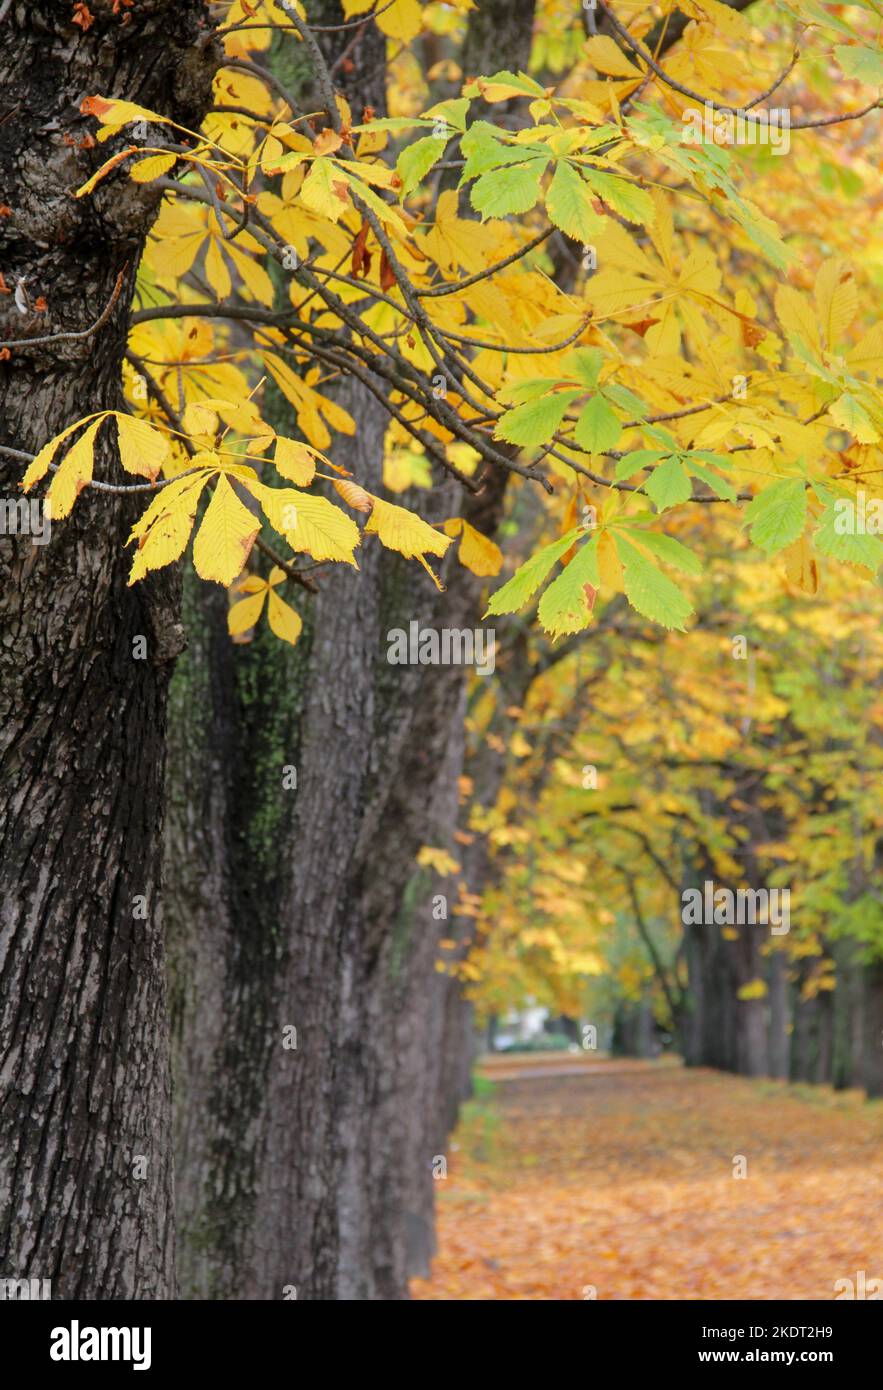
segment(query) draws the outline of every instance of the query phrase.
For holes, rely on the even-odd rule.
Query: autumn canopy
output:
[[[688,1064],[883,1094],[883,959],[879,571],[883,558],[883,345],[879,159],[883,73],[877,5],[794,0],[510,4],[484,0],[93,0],[68,6],[6,2],[0,20],[14,124],[0,121],[0,465],[9,515],[27,498],[51,520],[51,544],[3,534],[0,713],[5,731],[0,837],[9,930],[1,1011],[18,1080],[7,1140],[18,1155],[5,1249],[42,1258],[67,1297],[236,1298],[401,1298],[433,1256],[434,1159],[445,1152],[478,1043],[534,1007],[575,1051],[674,1052]],[[153,1154],[146,1189],[131,1178],[132,1154]],[[95,1057],[114,1059],[94,1094]]]

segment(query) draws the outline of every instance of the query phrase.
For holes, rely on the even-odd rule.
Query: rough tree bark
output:
[[[174,1293],[168,1052],[159,889],[165,707],[170,664],[181,645],[172,578],[127,590],[124,542],[135,514],[126,498],[90,492],[54,530],[50,544],[35,548],[27,535],[0,538],[0,1261],[4,1274],[50,1278],[55,1296],[95,1299],[169,1297]],[[217,55],[201,0],[145,0],[118,16],[105,0],[92,0],[89,29],[72,24],[72,7],[60,0],[12,1],[0,29],[0,205],[0,267],[10,290],[21,276],[30,305],[45,299],[45,312],[17,313],[12,294],[0,296],[0,340],[88,329],[103,313],[121,274],[121,292],[103,326],[84,339],[15,346],[0,366],[0,485],[6,498],[15,496],[26,456],[65,426],[93,411],[122,406],[119,382],[134,274],[159,197],[122,177],[109,179],[90,199],[71,196],[108,148],[90,154],[82,142],[93,123],[79,113],[83,98],[96,93],[135,100],[193,126],[208,103]],[[114,445],[105,439],[95,474],[109,478],[119,469]],[[135,895],[147,899],[148,920],[132,916]],[[138,635],[146,638],[146,660],[136,660]]]
[[[225,603],[215,600],[214,620],[183,661],[178,675],[170,846],[174,1011],[177,1044],[179,1191],[184,1291],[217,1297],[277,1298],[292,1284],[301,1298],[401,1297],[412,1243],[423,1244],[432,1152],[425,1153],[423,1182],[410,1173],[424,1134],[417,1063],[427,1044],[419,1000],[428,1000],[438,939],[448,927],[431,913],[431,898],[446,887],[413,863],[421,843],[435,844],[455,818],[460,755],[449,734],[462,720],[461,669],[388,665],[386,631],[415,619],[423,626],[451,626],[450,614],[427,580],[368,541],[357,573],[327,573],[301,643],[292,653],[272,651],[265,636],[246,647],[231,647],[224,631]],[[380,444],[362,415],[358,436],[345,444],[350,465],[368,490],[380,491]],[[439,495],[431,504],[439,516],[450,513],[452,497]],[[297,788],[284,786],[285,767],[297,769]],[[354,386],[351,407],[364,403]]]

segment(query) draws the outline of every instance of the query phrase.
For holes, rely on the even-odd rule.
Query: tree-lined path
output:
[[[439,1184],[439,1249],[431,1281],[414,1283],[415,1297],[442,1299],[584,1299],[596,1288],[598,1299],[833,1299],[837,1279],[883,1278],[883,1176],[879,1167],[883,1105],[864,1102],[859,1093],[741,1078],[708,1070],[685,1070],[676,1062],[558,1059],[499,1058],[482,1069],[496,1084],[471,1105],[454,1140],[461,1146],[448,1156],[448,1178]],[[747,1177],[735,1178],[740,1154],[747,1162]]]

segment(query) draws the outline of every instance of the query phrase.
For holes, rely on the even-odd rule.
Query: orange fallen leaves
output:
[[[883,1104],[865,1104],[860,1095],[683,1069],[677,1064],[559,1059],[559,1066],[511,1058],[495,1060],[487,1070],[500,1082],[479,1132],[474,1117],[461,1126],[446,1182],[439,1184],[439,1249],[431,1281],[415,1280],[411,1290],[417,1299],[494,1300],[585,1299],[596,1289],[597,1299],[832,1299],[837,1278],[883,1277],[883,1180],[879,1165]],[[735,1155],[747,1158],[748,1178],[733,1178]]]

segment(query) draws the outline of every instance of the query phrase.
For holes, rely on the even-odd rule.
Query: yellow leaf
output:
[[[353,553],[361,539],[358,527],[347,515],[325,498],[292,489],[274,489],[256,483],[252,490],[259,498],[270,523],[284,536],[293,549],[306,552],[317,560],[330,560],[348,563],[357,568]]]
[[[510,742],[510,750],[514,757],[523,758],[529,755],[532,750],[530,744],[519,729],[515,731]]]
[[[802,592],[811,595],[818,594],[820,580],[818,562],[805,533],[783,552],[786,576],[790,584]]]
[[[103,420],[102,416],[91,423],[66,454],[54,477],[47,494],[53,520],[61,519],[69,514],[79,494],[91,479],[94,465],[94,450],[96,434]]]
[[[373,497],[359,485],[349,480],[336,481],[332,483],[336,490],[353,509],[366,513],[370,512],[373,505]]]
[[[29,466],[22,480],[22,489],[27,492],[33,485],[44,477],[48,470],[60,443],[76,430],[91,420],[104,417],[110,412],[100,412],[99,415],[93,415],[77,421],[49,440],[39,451]]]
[[[737,998],[744,1001],[765,998],[768,992],[768,988],[765,981],[761,979],[756,979],[740,987],[737,992]]]
[[[435,211],[435,222],[422,239],[422,246],[445,272],[450,273],[455,265],[470,274],[477,273],[488,263],[511,248],[501,246],[501,230],[506,231],[504,224],[491,222],[481,224],[457,216],[458,192],[449,188],[439,195]]]
[[[814,293],[825,342],[828,349],[833,350],[846,331],[853,319],[858,307],[858,295],[855,273],[847,261],[834,257],[823,261],[815,282]]]
[[[319,156],[332,154],[339,150],[343,142],[341,134],[328,127],[318,134],[314,143],[314,152]]]
[[[285,478],[301,487],[307,487],[314,478],[316,467],[316,457],[322,457],[310,446],[282,436],[277,436],[274,456],[274,464],[278,472]]]
[[[366,531],[377,535],[384,546],[397,551],[406,557],[422,559],[425,554],[443,556],[451,543],[451,539],[439,533],[414,513],[374,496],[371,515],[366,527]]]
[[[811,305],[808,299],[790,286],[780,285],[775,293],[775,304],[777,316],[786,334],[800,340],[809,348],[818,353],[820,349],[819,333]]]
[[[253,594],[262,593],[270,586],[279,581],[273,577],[277,575],[284,577],[284,571],[277,566],[273,566],[268,580],[256,574],[246,574],[234,587],[233,591],[237,594]]]
[[[860,371],[879,372],[883,366],[883,325],[875,323],[862,337],[857,345],[848,353],[848,362],[854,371]]]
[[[623,587],[623,573],[615,542],[610,534],[604,530],[599,537],[598,548],[598,565],[603,588],[612,592],[621,592]]]
[[[192,437],[209,440],[214,437],[218,428],[218,414],[211,406],[204,402],[193,401],[187,404],[182,416],[181,421],[184,431]]]
[[[285,602],[271,589],[268,593],[268,621],[271,629],[277,637],[293,645],[297,642],[303,627],[303,622],[299,614]]]
[[[341,433],[351,434],[355,433],[355,423],[350,415],[334,402],[316,392],[282,359],[272,353],[264,353],[264,361],[271,374],[285,396],[295,407],[298,426],[316,448],[320,450],[328,446],[331,437],[322,418],[324,414],[332,428]]]
[[[411,487],[431,488],[431,474],[428,460],[425,453],[419,453],[406,448],[402,449],[397,448],[385,453],[383,464],[383,483],[387,490],[396,493],[407,491]]]
[[[256,626],[261,614],[268,591],[266,584],[262,584],[260,592],[250,595],[235,603],[229,608],[227,618],[229,635],[238,636]]]
[[[583,51],[597,71],[608,75],[641,79],[643,73],[629,61],[613,39],[607,36],[597,35],[586,41]]]
[[[422,6],[415,0],[397,0],[391,7],[378,13],[375,21],[379,29],[389,37],[407,44],[420,32],[422,25]]]
[[[130,178],[134,181],[140,183],[146,183],[168,172],[174,165],[178,157],[176,154],[164,154],[160,153],[149,156],[132,164],[129,169]]]
[[[485,101],[492,103],[522,97],[535,91],[538,96],[543,97],[543,90],[523,73],[518,73],[519,81],[495,81],[481,76],[462,90],[469,97],[480,95]]]
[[[220,250],[217,240],[213,237],[208,238],[205,259],[205,274],[210,285],[219,301],[226,299],[231,292],[232,284],[229,272]]]
[[[240,501],[226,477],[222,474],[219,478],[201,525],[194,541],[193,558],[197,573],[204,579],[229,586],[243,568],[260,527],[259,519]]]
[[[336,222],[349,205],[346,180],[341,170],[328,158],[320,157],[315,159],[300,191],[300,199],[308,208],[332,221]]]
[[[177,479],[162,490],[132,529],[129,540],[138,539],[139,547],[132,564],[128,584],[132,585],[151,570],[158,569],[178,559],[183,553],[191,532],[200,495],[211,474],[206,472]]]
[[[262,420],[257,405],[250,399],[229,401],[218,398],[206,400],[202,404],[215,410],[226,425],[246,435],[268,436],[273,437],[273,430]]]
[[[126,471],[152,480],[156,478],[168,453],[168,438],[143,419],[118,412],[116,416],[121,463]]]
[[[360,543],[361,537],[357,526],[348,516],[324,497],[298,492],[296,507],[296,525],[285,535],[294,550],[304,551],[317,560],[336,560],[356,565],[353,552]]]
[[[498,546],[488,537],[473,527],[464,518],[452,518],[444,523],[443,529],[448,536],[456,537],[459,533],[462,537],[458,552],[458,558],[461,564],[475,574],[482,577],[498,575],[502,566],[503,556]]]
[[[226,246],[227,252],[237,268],[246,287],[258,301],[268,307],[273,307],[275,295],[275,291],[269,275],[253,256],[247,254],[230,241]]]
[[[119,125],[142,120],[152,123],[171,124],[170,119],[134,103],[119,99],[107,99],[97,95],[83,99],[80,108],[82,114],[95,116],[101,124]]]
[[[441,875],[446,876],[460,872],[460,866],[445,849],[428,846],[422,846],[415,858],[419,866],[432,868]]]

